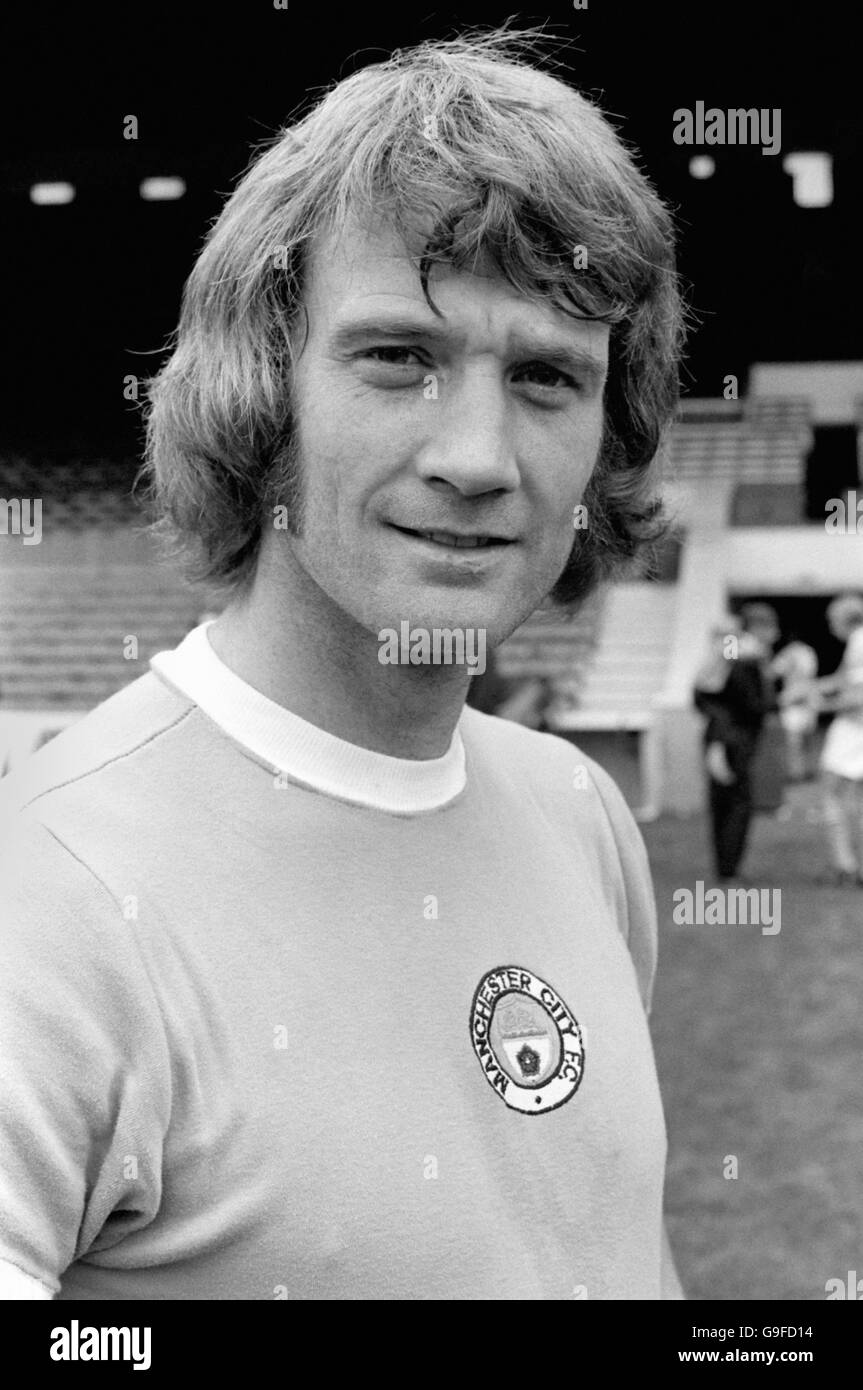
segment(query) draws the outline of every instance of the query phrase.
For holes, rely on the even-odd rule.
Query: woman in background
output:
[[[826,832],[834,879],[841,886],[863,886],[863,597],[857,594],[843,594],[832,601],[827,610],[827,621],[832,634],[847,644],[837,673],[818,682],[823,709],[836,709],[837,713],[828,730],[821,756],[821,781]]]
[[[770,667],[771,675],[782,683],[779,699],[779,718],[785,734],[788,777],[793,781],[805,781],[811,774],[812,741],[817,725],[818,691],[817,686],[818,656],[812,647],[793,635],[773,659]]]

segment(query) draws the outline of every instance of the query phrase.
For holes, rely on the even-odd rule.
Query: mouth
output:
[[[479,549],[500,548],[514,543],[511,539],[485,533],[457,533],[444,530],[418,530],[392,524],[394,529],[405,535],[451,549]]]

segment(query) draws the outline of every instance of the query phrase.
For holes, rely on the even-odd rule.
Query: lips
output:
[[[395,529],[407,535],[457,549],[480,548],[510,544],[509,538],[483,533],[459,533],[445,530],[427,529],[414,529],[393,524]]]

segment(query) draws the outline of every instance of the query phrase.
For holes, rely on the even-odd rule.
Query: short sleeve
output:
[[[649,1015],[658,954],[658,933],[655,897],[646,848],[635,819],[617,785],[605,770],[595,763],[592,767],[593,779],[610,823],[620,867],[623,908],[624,934],[633,962],[645,1011]]]
[[[4,828],[0,874],[0,1259],[56,1294],[63,1272],[76,1258],[117,1243],[127,1232],[149,1222],[159,1207],[161,1151],[169,1107],[166,1048],[155,1001],[132,934],[134,928],[97,878],[46,827],[23,816]]]

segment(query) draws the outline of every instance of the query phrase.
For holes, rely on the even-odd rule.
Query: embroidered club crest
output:
[[[482,977],[473,998],[470,1021],[471,1042],[488,1082],[510,1108],[529,1114],[540,1114],[557,1108],[569,1100],[579,1086],[584,1072],[584,1044],[579,1024],[561,997],[542,979],[520,966],[500,966]]]

